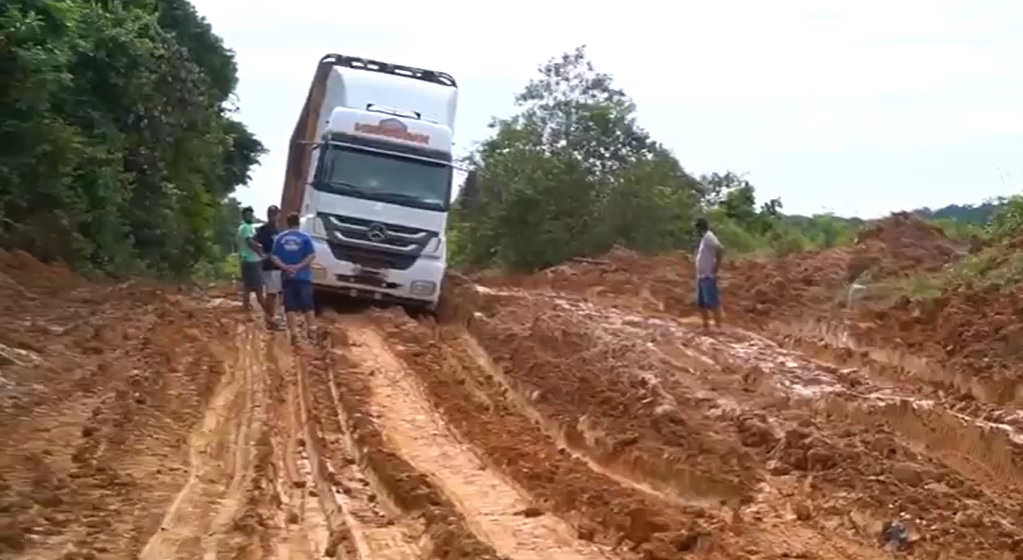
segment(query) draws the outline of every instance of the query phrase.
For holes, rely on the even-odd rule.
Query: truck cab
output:
[[[281,208],[285,210],[300,199],[301,228],[312,236],[316,250],[313,277],[315,290],[430,309],[437,306],[447,265],[446,228],[453,181],[452,154],[454,97],[450,98],[449,122],[431,121],[416,110],[367,103],[359,107],[350,106],[350,86],[342,70],[353,66],[350,59],[346,65],[331,61],[329,71],[316,73],[323,92],[318,104],[312,90],[305,111],[319,113],[315,140],[303,138],[296,128],[288,176],[295,176],[293,165],[307,164],[300,196],[286,185]],[[454,80],[445,74],[356,59],[356,70],[361,62],[381,73],[394,73],[394,69],[409,69],[413,75],[427,76],[425,81],[453,89]],[[309,147],[294,158],[298,144]]]

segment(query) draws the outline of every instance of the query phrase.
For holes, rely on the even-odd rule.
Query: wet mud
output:
[[[729,325],[707,333],[693,320],[688,256],[645,257],[618,250],[603,258],[571,262],[530,277],[452,277],[440,318],[410,317],[398,309],[324,314],[320,338],[294,346],[241,311],[229,294],[148,284],[87,282],[59,265],[42,264],[23,254],[0,254],[0,558],[471,559],[843,559],[908,558],[1002,560],[1023,558],[1023,419],[1016,408],[1020,401],[1014,295],[955,292],[934,301],[845,309],[841,293],[867,270],[878,279],[940,269],[963,255],[964,247],[906,216],[894,216],[862,234],[855,246],[770,260],[733,262],[722,283]],[[988,322],[976,320],[977,310],[1000,298],[1000,311]],[[908,529],[902,540],[883,530],[892,521]]]

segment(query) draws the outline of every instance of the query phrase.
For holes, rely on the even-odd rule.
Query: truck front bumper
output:
[[[362,299],[434,307],[439,300],[441,286],[447,263],[442,259],[420,257],[406,270],[389,269],[377,271],[367,271],[355,264],[336,258],[326,242],[315,241],[316,259],[312,266],[313,282],[316,288],[347,295]]]

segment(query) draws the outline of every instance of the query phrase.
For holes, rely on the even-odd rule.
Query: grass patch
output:
[[[920,274],[888,280],[876,285],[875,292],[886,294],[892,302],[904,296],[916,301],[926,301],[936,299],[949,290],[960,288],[983,290],[993,288],[1006,292],[1013,290],[1023,284],[1023,251],[1003,244],[982,250],[951,265],[941,272]]]

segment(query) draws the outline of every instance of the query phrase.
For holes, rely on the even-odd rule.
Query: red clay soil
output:
[[[980,290],[960,288],[944,294],[935,300],[921,301],[900,300],[894,307],[864,312],[861,322],[850,328],[853,340],[862,348],[889,348],[929,361],[926,367],[941,371],[948,380],[948,385],[965,394],[987,402],[1023,406],[1023,322],[1023,292],[1016,290],[1005,292],[993,286]]]
[[[852,247],[794,253],[781,258],[734,258],[727,256],[721,275],[722,298],[727,315],[746,324],[764,325],[781,320],[805,317],[812,314],[828,316],[844,304],[847,287],[865,271],[870,270],[873,280],[939,270],[967,253],[966,245],[948,239],[939,229],[907,213],[897,213],[876,222],[861,232]],[[577,259],[526,277],[507,278],[479,275],[473,279],[485,286],[550,290],[584,295],[592,301],[651,312],[663,312],[675,315],[690,315],[696,312],[694,301],[695,281],[691,256],[683,253],[651,257],[640,255],[622,248],[617,248],[599,259]]]
[[[422,519],[432,546],[432,554],[439,559],[500,560],[494,549],[479,539],[466,525],[465,520],[456,507],[432,482],[389,447],[370,413],[370,388],[366,379],[367,372],[355,369],[342,352],[349,343],[343,329],[331,329],[322,354],[311,365],[312,376],[327,376],[327,370],[333,371],[338,383],[338,393],[348,424],[345,428],[352,436],[359,453],[358,459],[366,471],[374,474],[382,488],[402,511]]]
[[[149,535],[157,529],[165,510],[189,475],[182,445],[223,371],[223,348],[210,343],[231,328],[219,319],[200,320],[195,308],[179,296],[138,285],[88,284],[61,265],[43,265],[25,254],[0,254],[0,450],[0,556],[22,553],[34,557],[59,557],[63,554],[96,554],[107,557],[136,557]]]
[[[776,325],[841,319],[849,284],[869,269],[872,282],[888,278],[941,270],[970,252],[968,244],[950,240],[938,228],[907,213],[897,213],[873,223],[860,232],[853,247],[790,254],[783,258],[727,259],[720,278],[726,317],[730,323],[771,332]],[[959,289],[930,302],[899,301],[894,307],[872,310],[845,327],[861,347],[895,351],[931,360],[931,367],[952,370],[950,386],[960,392],[994,403],[1023,403],[1023,325],[1020,321],[1023,292],[1006,293],[993,289]],[[620,248],[599,259],[584,259],[560,265],[523,279],[477,278],[484,286],[509,286],[581,294],[589,300],[611,306],[684,317],[696,315],[691,258],[683,254],[648,258]]]
[[[397,313],[375,315],[374,319],[394,342],[397,353],[420,377],[432,401],[456,431],[479,447],[492,463],[509,474],[535,498],[541,511],[548,510],[570,522],[577,530],[579,538],[641,553],[643,558],[663,560],[684,558],[694,551],[708,552],[723,545],[711,541],[711,528],[722,525],[700,507],[683,505],[670,499],[659,500],[596,471],[544,432],[509,401],[507,391],[484,371],[485,366],[476,361],[458,326],[425,326]],[[623,446],[640,445],[644,442],[625,442],[635,436],[621,432]],[[576,413],[587,408],[579,403]]]
[[[925,222],[907,212],[900,212],[875,222],[858,233],[854,245],[853,260],[849,268],[849,281],[854,280],[863,270],[875,269],[875,277],[898,276],[921,272],[935,272],[968,254],[969,244],[952,241],[936,226]]]
[[[736,497],[738,505],[751,501],[746,489],[766,481],[781,497],[755,496],[754,512],[779,506],[787,496],[797,519],[815,519],[823,533],[850,538],[845,547],[869,547],[882,521],[904,513],[923,524],[916,552],[925,556],[943,551],[980,558],[1001,558],[1023,539],[1019,530],[999,522],[998,511],[1015,521],[1023,512],[1023,503],[997,489],[987,473],[1004,471],[1003,452],[986,451],[973,457],[982,467],[958,459],[978,441],[971,427],[958,428],[956,413],[947,409],[929,420],[909,404],[884,405],[887,392],[859,373],[815,363],[748,334],[729,333],[713,338],[700,337],[692,328],[617,312],[565,296],[551,297],[521,292],[495,293],[462,298],[478,312],[468,313],[470,328],[525,406],[561,430],[568,444],[600,465],[676,498]],[[501,403],[517,398],[488,383],[479,366],[466,365],[461,357],[471,355],[454,327],[437,328],[430,339],[417,324],[393,325],[390,336],[407,342],[406,358],[434,388],[435,403],[451,418],[467,418],[458,428],[496,455],[501,443],[487,443],[496,429],[488,420],[508,425],[515,412],[505,412]],[[775,547],[776,523],[796,532],[791,520],[778,521],[772,515],[754,513],[745,526],[746,545],[766,551]],[[800,397],[787,388],[791,385],[833,384],[836,397]],[[866,557],[864,551],[838,547],[820,557]],[[799,543],[808,548],[823,538],[809,524]],[[964,526],[963,503],[970,503],[970,526]],[[711,533],[719,544],[731,541],[728,533]],[[492,396],[483,404],[471,394],[482,392]],[[693,358],[694,348],[709,362]],[[1007,473],[1008,481],[1023,475]],[[439,354],[450,348],[445,362]],[[629,461],[613,460],[631,454]]]

